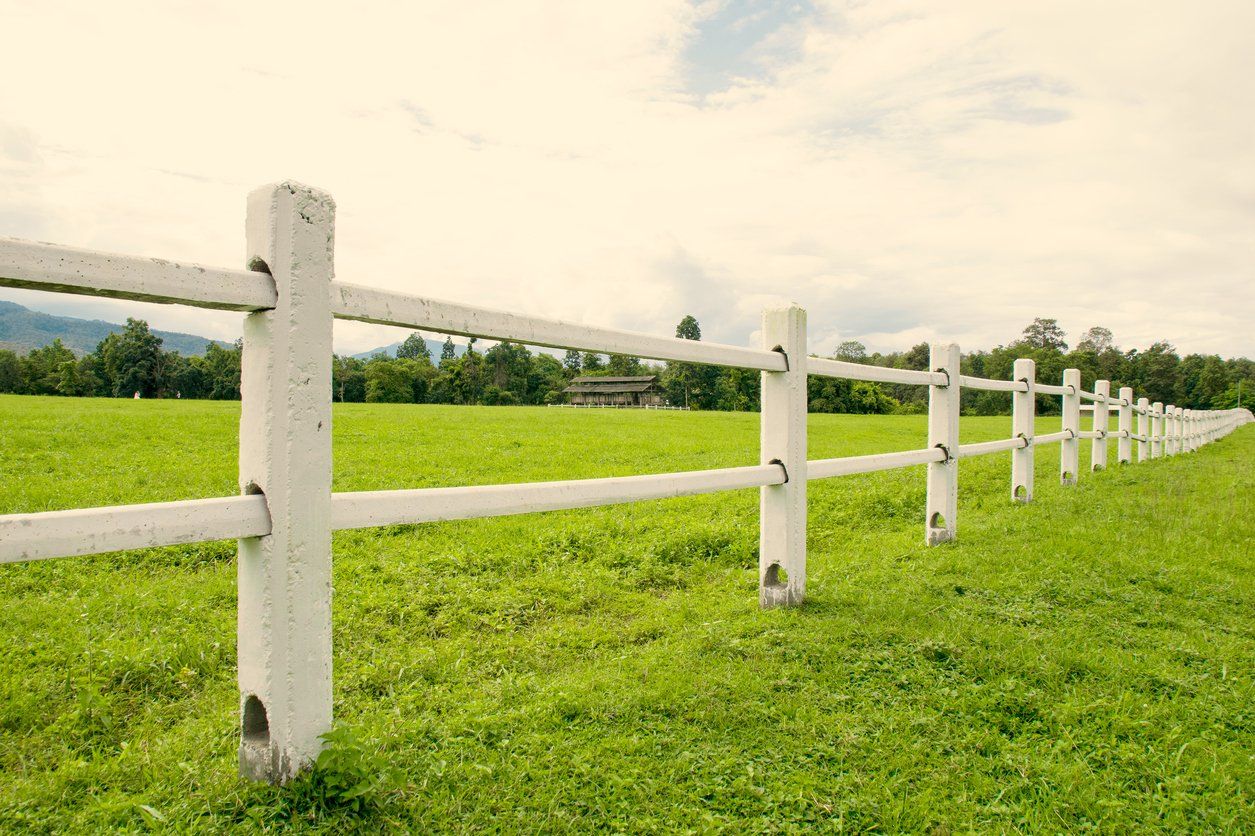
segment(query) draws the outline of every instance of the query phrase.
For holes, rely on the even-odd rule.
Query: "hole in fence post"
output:
[[[778,562],[770,566],[765,575],[763,585],[767,587],[786,587],[788,583],[788,572]]]
[[[1069,471],[1064,471],[1062,475],[1062,480],[1061,480],[1063,484],[1074,484],[1074,475]]]
[[[1027,498],[1027,487],[1022,484],[1015,486],[1014,495],[1015,499],[1022,501]]]
[[[936,529],[944,529],[947,527],[945,517],[939,512],[933,514],[929,522],[929,527]]]
[[[267,712],[263,703],[256,695],[249,695],[244,704],[242,724],[242,736],[245,743],[252,744],[265,745],[269,743],[270,735]]]

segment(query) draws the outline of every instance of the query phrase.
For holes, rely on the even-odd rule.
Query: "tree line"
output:
[[[657,375],[668,402],[701,410],[758,411],[760,378],[756,371],[677,362],[657,364],[622,355],[567,351],[561,358],[511,342],[498,343],[480,352],[473,337],[460,356],[449,337],[434,359],[423,337],[414,332],[400,345],[394,358],[381,353],[367,359],[336,355],[333,359],[332,392],[335,401],[352,402],[488,405],[539,405],[565,402],[563,390],[576,375]],[[1081,369],[1083,386],[1091,389],[1094,379],[1110,379],[1113,392],[1130,385],[1138,395],[1192,409],[1227,408],[1250,402],[1255,391],[1255,361],[1191,353],[1182,358],[1168,342],[1157,342],[1144,350],[1118,348],[1109,329],[1091,327],[1070,351],[1065,334],[1054,319],[1037,318],[1012,343],[963,355],[962,374],[1010,380],[1014,359],[1031,356],[1037,363],[1037,380],[1058,384],[1066,367]],[[230,400],[240,398],[241,342],[227,348],[212,342],[202,358],[165,350],[144,320],[128,319],[124,329],[105,338],[92,353],[78,357],[58,340],[23,355],[0,349],[0,393],[105,397],[182,398]],[[811,412],[876,414],[925,412],[927,408],[927,387],[874,383],[812,376],[808,382]],[[929,367],[929,346],[923,343],[901,352],[869,354],[861,342],[849,341],[839,344],[834,359],[895,368],[925,370]],[[965,389],[961,404],[965,414],[1007,414],[1009,395]],[[701,340],[701,328],[694,316],[685,316],[675,329],[677,338]],[[1058,412],[1058,398],[1040,398],[1040,412]]]

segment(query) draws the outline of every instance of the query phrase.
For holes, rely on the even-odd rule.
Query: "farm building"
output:
[[[589,406],[651,407],[665,405],[665,400],[656,375],[640,376],[583,376],[575,378],[564,391],[572,405]]]

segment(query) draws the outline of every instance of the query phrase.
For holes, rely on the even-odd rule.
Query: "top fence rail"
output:
[[[215,309],[249,312],[274,308],[278,299],[272,277],[262,272],[179,263],[161,259],[104,253],[56,245],[0,237],[0,285],[62,293],[96,296]]]

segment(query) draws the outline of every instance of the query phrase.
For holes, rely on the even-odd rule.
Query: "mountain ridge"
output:
[[[125,325],[98,320],[56,315],[33,310],[16,303],[0,300],[0,348],[22,353],[49,345],[58,337],[66,347],[79,356],[93,352],[101,341],[111,334],[125,330]],[[176,351],[185,356],[203,355],[210,343],[216,343],[223,347],[230,347],[229,343],[186,333],[152,330],[153,334],[161,338],[164,350]]]

